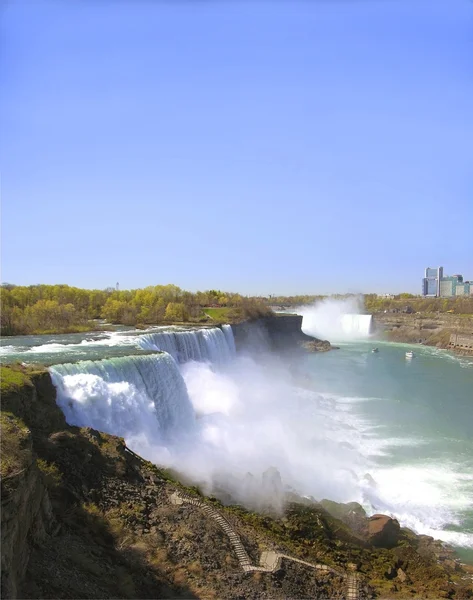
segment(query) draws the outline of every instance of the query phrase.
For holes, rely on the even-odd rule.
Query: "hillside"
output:
[[[342,505],[326,501],[320,503],[289,494],[282,515],[269,505],[264,514],[252,513],[240,507],[202,496],[197,488],[181,484],[178,475],[148,463],[127,449],[122,439],[87,428],[68,427],[55,402],[55,391],[47,371],[2,368],[2,598],[360,598],[383,597],[467,598],[472,596],[471,571],[453,559],[452,553],[427,536],[416,536],[387,517],[367,518],[359,504]]]

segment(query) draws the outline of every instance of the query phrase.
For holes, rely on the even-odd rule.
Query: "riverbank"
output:
[[[374,313],[375,332],[390,341],[421,344],[456,351],[469,355],[473,354],[468,348],[460,348],[460,344],[451,344],[453,335],[473,337],[473,315],[459,315],[444,313],[382,313]]]

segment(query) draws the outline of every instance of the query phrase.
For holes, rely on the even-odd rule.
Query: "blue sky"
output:
[[[2,280],[19,284],[58,283],[101,288],[120,282],[121,289],[171,282],[191,290],[214,288],[264,294],[419,291],[424,266],[442,264],[448,273],[460,273],[473,280],[473,3],[468,0],[267,1],[41,2],[4,3],[0,16],[1,52]]]

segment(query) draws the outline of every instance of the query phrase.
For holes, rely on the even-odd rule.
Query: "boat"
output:
[[[411,351],[409,351],[405,353],[405,357],[409,359],[410,359],[414,357],[414,353]]]
[[[380,350],[376,347],[372,349],[371,352],[374,353],[378,353],[379,351]]]

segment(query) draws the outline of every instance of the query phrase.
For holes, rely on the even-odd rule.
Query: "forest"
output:
[[[259,299],[245,297],[239,294],[212,290],[193,293],[183,290],[174,284],[151,286],[141,289],[119,291],[113,288],[102,290],[90,290],[64,285],[45,285],[17,286],[10,284],[1,284],[1,335],[10,335],[81,332],[101,328],[101,319],[108,323],[135,326],[144,326],[152,324],[197,322],[206,321],[208,317],[203,311],[203,307],[223,307],[227,309],[228,320],[268,314],[271,310]]]

